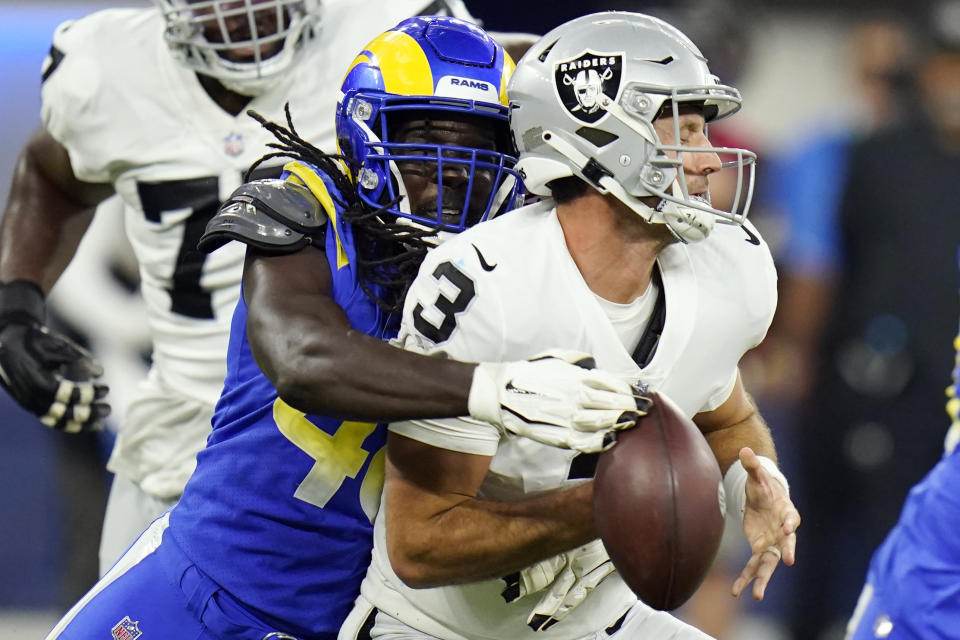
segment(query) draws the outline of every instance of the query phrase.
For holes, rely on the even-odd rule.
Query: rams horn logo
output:
[[[623,53],[602,54],[587,50],[577,58],[555,64],[554,84],[560,101],[573,117],[587,123],[595,123],[606,114],[600,103],[602,93],[612,99],[616,99],[621,81],[623,62]]]

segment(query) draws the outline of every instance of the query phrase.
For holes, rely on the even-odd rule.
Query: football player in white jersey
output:
[[[740,378],[737,361],[763,338],[775,309],[776,275],[768,247],[746,220],[753,155],[749,150],[711,147],[706,123],[739,110],[740,94],[711,75],[699,49],[673,26],[639,13],[609,12],[577,18],[545,35],[520,61],[508,89],[513,137],[520,150],[519,168],[529,190],[546,199],[468,230],[429,253],[408,295],[399,338],[405,348],[467,360],[513,360],[554,345],[594,354],[598,367],[672,398],[703,432],[723,471],[728,515],[740,522],[754,552],[731,589],[738,596],[753,581],[753,597],[761,599],[777,563],[793,564],[799,515],[789,498],[787,482],[776,466],[774,444]],[[372,637],[466,640],[498,638],[705,638],[705,634],[639,602],[598,547],[592,514],[590,461],[568,450],[549,447],[467,418],[397,422],[390,426],[383,510],[376,521],[373,560],[354,610],[341,632],[341,640]],[[710,206],[708,177],[723,167],[722,155],[737,173],[739,206],[731,213]],[[581,491],[581,503],[568,501],[562,513],[549,507],[550,497],[561,490]],[[543,503],[541,518],[530,518],[528,504]]]
[[[153,337],[153,365],[121,427],[108,467],[115,475],[102,535],[100,566],[103,573],[145,526],[177,500],[210,431],[210,420],[223,383],[230,317],[238,298],[244,250],[234,243],[208,256],[195,249],[198,239],[223,198],[240,185],[243,171],[262,154],[272,136],[243,112],[250,107],[271,120],[283,120],[283,105],[289,102],[302,136],[321,148],[334,148],[333,111],[344,69],[363,44],[403,18],[423,12],[466,14],[460,0],[369,0],[360,12],[352,0],[252,0],[156,0],[156,8],[104,10],[59,26],[43,70],[43,123],[21,154],[0,230],[0,381],[9,393],[48,426],[70,432],[99,427],[108,410],[99,364],[64,337],[46,329],[44,297],[69,262],[97,204],[115,192],[125,201],[125,227],[136,254]],[[279,175],[279,163],[252,177]]]

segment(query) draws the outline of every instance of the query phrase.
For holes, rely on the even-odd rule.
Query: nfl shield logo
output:
[[[243,138],[240,133],[232,132],[224,140],[224,149],[227,154],[231,156],[238,156],[243,152],[244,148]]]
[[[130,616],[126,616],[112,628],[112,636],[114,640],[135,640],[143,634],[138,627],[138,621],[131,621]]]
[[[603,95],[615,100],[622,80],[623,53],[598,53],[588,50],[576,58],[555,64],[554,84],[560,101],[574,118],[587,123],[595,123],[607,114],[600,102]]]

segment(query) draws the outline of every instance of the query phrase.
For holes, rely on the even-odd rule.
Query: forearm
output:
[[[445,417],[468,414],[468,398],[475,365],[441,358],[430,358],[400,349],[345,326],[338,327],[322,326],[318,319],[306,320],[292,335],[305,336],[303,344],[291,345],[286,362],[296,365],[284,369],[297,372],[294,379],[283,385],[282,397],[300,410],[369,421],[395,421],[419,418]]]
[[[541,560],[584,544],[597,537],[592,508],[592,482],[573,488],[541,496],[523,502],[509,503],[469,498],[424,520],[412,520],[404,510],[391,510],[390,490],[387,497],[388,550],[394,569],[405,583],[416,588],[473,582],[508,575]]]
[[[771,435],[752,398],[746,391],[738,372],[732,391],[726,401],[714,410],[696,414],[693,419],[704,435],[716,458],[722,472],[726,473],[730,466],[739,459],[739,451],[744,447],[751,447],[756,454],[776,460],[775,449]]]
[[[110,185],[94,185],[75,181],[65,151],[46,134],[39,133],[22,152],[14,173],[10,193],[0,228],[0,281],[23,279],[38,283],[45,292],[50,290],[71,259],[93,215],[94,206],[112,192]]]
[[[369,421],[395,421],[409,419],[466,415],[474,365],[420,355],[402,350],[352,328],[346,314],[333,299],[330,269],[324,252],[308,247],[296,253],[283,256],[248,255],[244,275],[244,295],[248,306],[247,333],[256,362],[286,402],[301,411]]]
[[[44,291],[48,292],[67,266],[92,218],[93,210],[82,206],[75,206],[56,192],[48,191],[39,178],[26,176],[22,166],[17,169],[12,187],[10,200],[5,210],[0,235],[0,281],[23,279],[38,283]]]
[[[726,472],[729,467],[739,459],[739,450],[746,446],[751,448],[758,454],[776,461],[776,454],[774,444],[769,429],[755,407],[753,413],[741,421],[705,434],[706,439],[716,458],[722,472]]]
[[[749,495],[748,487],[750,474],[754,473],[754,482],[765,482],[768,476],[772,476],[775,484],[783,486],[776,491],[784,492],[783,499],[790,503],[787,497],[788,485],[786,479],[776,466],[776,453],[771,435],[752,398],[744,390],[742,382],[738,376],[730,397],[718,408],[710,412],[699,414],[693,418],[700,428],[713,452],[724,475],[723,485],[726,493],[727,516],[737,522],[743,522]],[[755,536],[745,529],[749,540],[754,544]],[[758,474],[761,467],[766,469],[766,474]],[[747,469],[748,464],[754,469]]]

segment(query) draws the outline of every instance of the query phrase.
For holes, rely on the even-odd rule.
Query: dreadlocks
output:
[[[361,202],[351,177],[342,169],[347,158],[341,155],[324,153],[298,135],[292,121],[289,104],[285,104],[286,127],[269,121],[253,110],[247,112],[279,141],[267,145],[274,150],[259,159],[245,172],[244,181],[248,181],[253,172],[266,161],[275,158],[288,158],[301,161],[317,167],[331,179],[342,197],[334,200],[342,209],[341,216],[345,222],[352,225],[357,252],[357,277],[363,292],[388,314],[398,314],[402,311],[405,295],[420,266],[430,245],[423,239],[437,235],[436,231],[420,229],[388,220],[386,210],[399,202],[399,197],[377,209],[372,209]]]

